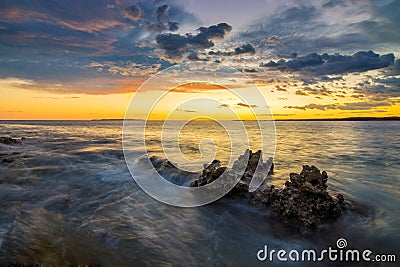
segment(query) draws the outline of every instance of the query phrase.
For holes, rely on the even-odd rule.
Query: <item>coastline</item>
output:
[[[389,117],[357,117],[335,118],[321,118],[319,119],[315,118],[293,119],[285,119],[263,120],[259,121],[400,121],[400,116],[391,116]],[[132,119],[114,118],[109,119],[52,119],[0,119],[0,123],[19,122],[54,122],[58,121],[73,122],[117,122],[126,120],[142,122],[147,121],[143,119]],[[255,120],[225,120],[228,121],[257,121]],[[149,121],[165,121],[163,120],[148,120]],[[181,121],[179,120],[170,120],[173,121]]]

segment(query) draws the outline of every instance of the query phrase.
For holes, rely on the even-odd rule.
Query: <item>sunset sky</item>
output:
[[[249,1],[197,0],[153,1],[98,0],[40,1],[2,1],[0,8],[0,119],[82,119],[123,118],[129,102],[141,84],[158,72],[181,62],[213,62],[238,69],[254,81],[266,99],[275,119],[355,117],[366,116],[398,116],[400,112],[400,38],[398,27],[400,23],[400,1],[334,0],[309,1],[301,0],[259,0]],[[223,86],[188,82],[172,91],[152,119],[162,119],[174,109],[178,120],[212,111],[217,118],[229,119],[227,108],[246,115],[246,108],[253,107],[263,114],[263,107],[256,103],[243,103],[231,96]],[[205,105],[180,106],[180,102],[194,97],[206,98],[211,96],[219,101]],[[244,84],[235,84],[238,90],[253,90]],[[139,92],[152,98],[153,90]],[[138,111],[136,118],[147,118]]]

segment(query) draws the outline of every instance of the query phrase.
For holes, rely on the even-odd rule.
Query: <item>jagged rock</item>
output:
[[[311,228],[317,227],[340,216],[345,208],[345,203],[343,195],[339,194],[335,199],[328,193],[327,188],[328,174],[324,171],[322,172],[314,166],[304,165],[302,170],[299,174],[295,173],[291,173],[288,181],[286,181],[284,188],[279,188],[273,185],[269,187],[261,187],[254,192],[249,193],[249,184],[255,174],[258,164],[261,164],[261,170],[265,171],[270,164],[262,162],[262,152],[258,151],[254,153],[250,150],[246,150],[245,154],[239,157],[231,170],[220,166],[220,162],[216,160],[204,168],[202,174],[189,185],[193,187],[201,186],[214,182],[225,170],[234,171],[238,169],[243,168],[246,163],[243,159],[249,158],[243,175],[237,185],[225,196],[231,198],[237,198],[248,199],[249,203],[260,208],[270,210],[281,221],[287,224],[294,225],[302,232],[304,232]],[[273,163],[272,165],[268,174],[271,174],[273,170]],[[268,175],[264,171],[263,175]]]
[[[8,145],[20,144],[22,143],[21,140],[16,139],[9,137],[0,137],[0,143]]]
[[[200,176],[190,184],[191,187],[195,187],[202,186],[208,184],[212,182],[222,175],[225,171],[227,167],[220,167],[220,161],[215,159],[212,163],[205,167],[205,168]]]
[[[250,150],[245,150],[247,151],[236,160],[231,168],[223,167],[219,160],[215,160],[209,164],[205,166],[201,174],[196,176],[189,185],[192,187],[197,187],[206,185],[212,183],[224,174],[233,179],[243,172],[241,179],[225,197],[235,199],[247,199],[251,205],[271,211],[274,216],[280,221],[286,224],[297,227],[303,234],[313,228],[319,229],[326,223],[338,218],[346,207],[345,201],[343,195],[339,194],[334,198],[328,193],[327,188],[328,175],[325,171],[321,171],[314,166],[304,165],[300,173],[290,173],[289,178],[284,187],[280,188],[273,185],[269,186],[263,185],[253,192],[249,192],[249,185],[253,178],[257,175],[261,178],[265,178],[268,174],[272,174],[273,170],[272,158],[264,162],[262,159],[262,152],[258,151],[254,153]],[[196,174],[180,170],[167,160],[152,157],[150,160],[158,172],[164,176],[179,176],[186,177],[196,175]]]
[[[244,154],[239,157],[239,158],[234,164],[231,170],[236,171],[243,170],[244,166],[246,166],[243,174],[239,182],[232,190],[227,196],[234,197],[242,194],[247,195],[249,187],[249,184],[253,177],[257,168],[260,164],[260,168],[263,175],[266,176],[273,173],[273,169],[274,167],[273,163],[268,160],[264,163],[262,159],[262,151],[260,150],[254,153],[251,150],[247,149]],[[205,167],[202,173],[198,178],[191,182],[190,186],[195,187],[202,186],[210,183],[214,181],[224,173],[228,169],[225,167],[220,167],[220,160],[214,160],[213,162]],[[270,171],[266,174],[265,172],[268,167]]]
[[[345,207],[345,203],[343,195],[339,194],[334,199],[327,191],[327,186],[328,174],[324,171],[321,173],[319,169],[313,166],[304,165],[300,174],[290,173],[290,181],[287,181],[284,188],[277,188],[273,186],[268,190],[261,192],[256,192],[252,198],[251,203],[260,207],[272,210],[275,216],[284,223],[297,226],[299,230],[303,232],[310,228],[318,226],[339,217]]]

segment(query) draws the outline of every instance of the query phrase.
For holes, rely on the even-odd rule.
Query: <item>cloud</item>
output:
[[[190,52],[187,56],[187,59],[193,61],[209,61],[209,59],[207,58],[200,58],[198,54],[194,51]]]
[[[295,94],[297,95],[301,95],[305,96],[310,95],[325,96],[329,96],[333,94],[335,92],[332,90],[328,89],[326,85],[322,84],[319,84],[315,82],[317,84],[315,84],[312,86],[303,86],[298,90],[296,90]]]
[[[345,103],[337,104],[339,103],[329,104],[316,104],[312,103],[307,105],[301,106],[284,106],[284,108],[292,109],[307,110],[313,109],[322,110],[338,110],[336,109],[343,110],[369,110],[373,109],[377,107],[391,106],[392,104],[391,102],[387,101],[378,101],[374,102],[363,102]]]
[[[180,112],[189,113],[193,113],[198,111],[186,109],[182,109],[178,108],[177,110],[176,108],[176,111]]]
[[[224,51],[209,51],[209,55],[228,56],[232,56],[246,54],[250,54],[252,55],[256,53],[256,51],[253,45],[251,44],[245,44],[238,47],[237,47],[232,51],[222,52]]]
[[[284,59],[277,62],[271,61],[265,64],[261,64],[260,66],[274,68],[284,71],[295,71],[310,72],[319,75],[324,75],[341,74],[355,72],[361,72],[388,67],[394,63],[394,57],[393,53],[387,54],[381,56],[371,51],[360,51],[350,56],[346,56],[338,54],[330,55],[326,53],[321,55],[316,53],[307,54],[306,56],[298,57],[294,59],[286,61]]]
[[[164,50],[167,55],[172,58],[176,58],[180,57],[184,54],[191,51],[193,49],[204,49],[209,48],[214,46],[214,40],[223,39],[227,33],[228,33],[233,29],[230,25],[226,23],[219,23],[219,24],[208,26],[210,27],[201,27],[196,30],[200,32],[194,35],[188,33],[184,35],[170,33],[164,34],[160,34],[156,36],[156,41],[159,47]]]
[[[259,71],[257,69],[253,68],[245,68],[241,71],[248,73],[256,73]]]
[[[286,92],[287,92],[287,89],[283,88],[279,85],[276,85],[275,87],[277,91]]]
[[[168,24],[168,30],[174,32],[178,30],[179,30],[179,24],[177,22],[173,22],[169,21]]]
[[[227,88],[226,88],[221,85],[208,83],[202,82],[193,82],[189,83],[183,84],[172,89],[171,92],[186,93],[195,93],[207,91],[222,90],[227,90]]]
[[[295,94],[298,95],[303,96],[307,96],[309,95],[305,92],[301,90],[296,90]]]
[[[107,72],[115,75],[135,77],[146,77],[155,73],[161,68],[161,64],[157,63],[153,64],[148,63],[146,64],[136,63],[132,61],[118,62],[104,62],[104,63],[93,61],[87,65],[87,68],[92,68],[97,70],[98,72],[107,73]]]
[[[141,19],[142,11],[138,4],[135,4],[129,7],[124,10],[125,14],[126,17],[134,21]]]
[[[274,113],[271,115],[276,116],[292,116],[297,114],[292,113],[286,114],[288,113]]]
[[[165,4],[160,6],[156,9],[155,14],[159,23],[164,23],[168,22],[168,18],[167,18],[169,7],[169,5]]]
[[[243,103],[237,103],[236,105],[241,107],[252,108],[259,107],[257,105],[253,104],[252,105]]]
[[[386,77],[374,78],[370,84],[366,84],[362,87],[360,89],[361,92],[366,94],[370,96],[378,97],[382,99],[396,98],[400,98],[400,77],[396,76],[394,77]]]
[[[222,104],[217,107],[219,108],[230,108],[230,105],[228,104]]]
[[[170,7],[169,5],[165,4],[160,6],[156,9],[154,13],[156,18],[157,23],[152,23],[145,19],[142,20],[146,30],[151,31],[156,31],[160,32],[168,30],[171,31],[177,31],[179,28],[179,24],[176,22],[170,21],[168,14]]]
[[[72,81],[66,81],[62,83],[55,83],[52,81],[45,81],[27,80],[15,77],[8,77],[6,78],[0,78],[0,87],[3,86],[10,88],[19,89],[30,90],[38,92],[43,92],[56,93],[61,95],[74,94],[97,95],[117,94],[134,92],[144,81],[144,79],[138,78],[130,78],[120,79],[105,77],[87,78],[76,79]]]
[[[340,0],[324,1],[302,1],[290,2],[283,0],[278,8],[268,16],[263,16],[247,27],[245,31],[238,34],[238,40],[254,43],[260,54],[265,54],[270,59],[282,58],[293,53],[304,55],[312,52],[321,53],[335,53],[339,51],[346,53],[352,53],[362,50],[387,51],[397,51],[400,44],[400,36],[397,32],[400,19],[397,12],[400,8],[400,1],[386,1],[382,2],[370,1],[344,1]]]

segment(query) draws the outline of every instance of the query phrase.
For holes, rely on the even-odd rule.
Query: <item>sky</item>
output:
[[[230,94],[224,86],[188,81],[171,91],[165,101],[161,101],[151,119],[164,119],[173,110],[174,118],[181,119],[202,115],[205,111],[212,112],[217,118],[230,119],[228,109],[244,115],[240,118],[250,119],[248,109],[254,109],[261,114],[271,111],[275,119],[330,118],[376,116],[398,116],[400,112],[400,35],[398,31],[400,24],[400,1],[388,0],[375,1],[361,0],[265,0],[243,1],[203,0],[147,1],[105,0],[69,1],[29,0],[9,1],[5,0],[0,7],[0,119],[93,119],[122,118],[134,94],[144,94],[144,105],[150,105],[155,89],[137,92],[143,83],[157,73],[180,63],[200,64],[211,63],[235,68],[252,80],[268,102],[268,107],[249,102],[244,103]],[[211,96],[217,100],[204,104],[181,104],[188,99]],[[236,83],[235,89],[251,94],[254,87]],[[147,114],[142,114],[139,109],[134,118],[146,118]]]

